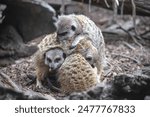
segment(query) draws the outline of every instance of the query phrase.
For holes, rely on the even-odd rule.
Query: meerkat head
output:
[[[75,51],[81,53],[82,55],[94,69],[95,65],[96,67],[96,62],[98,58],[98,53],[97,49],[93,46],[90,38],[86,36],[82,36],[78,37],[79,39],[79,41],[75,47]]]
[[[95,52],[93,52],[93,48],[86,47],[88,48],[84,48],[82,51],[82,53],[81,53],[86,60],[91,66],[93,68],[95,68],[96,64],[96,60],[97,58],[95,54]]]
[[[61,41],[63,40],[67,40],[67,39],[75,36],[76,35],[80,34],[81,32],[81,27],[77,20],[76,19],[73,14],[71,15],[63,15],[58,17],[58,21],[56,22],[57,32],[58,39]]]
[[[58,48],[53,48],[55,49],[51,49],[47,51],[46,52],[44,55],[45,61],[44,59],[45,64],[49,66],[49,70],[52,71],[56,71],[63,63],[66,57],[66,56],[62,49]]]
[[[96,65],[96,60],[94,55],[91,51],[91,49],[88,49],[85,55],[85,58],[92,67],[93,69]]]

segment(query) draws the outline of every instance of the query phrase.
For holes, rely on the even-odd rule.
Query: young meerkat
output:
[[[88,36],[91,40],[93,46],[97,49],[98,53],[98,59],[100,63],[100,69],[102,69],[106,64],[105,48],[105,44],[103,36],[101,31],[92,20],[87,17],[83,15],[79,15],[72,14],[68,15],[62,15],[58,17],[58,21],[56,23],[57,31],[58,41],[62,42],[63,45],[65,45],[67,40],[72,38],[70,48],[73,48],[77,46],[80,41],[80,36]],[[101,71],[98,71],[99,74],[101,74]]]
[[[65,59],[65,60],[58,71],[58,82],[60,83],[61,89],[64,93],[68,93],[84,91],[88,89],[93,86],[94,86],[98,83],[96,78],[97,76],[94,69],[91,66],[80,53],[74,53],[70,55]]]
[[[55,34],[51,34],[45,37],[38,46],[40,51],[36,52],[34,59],[36,71],[36,77],[37,75],[36,83],[36,87],[37,87],[41,88],[42,86],[41,80],[42,82],[45,78],[49,77],[52,78],[56,76],[57,71],[64,61],[66,57],[66,56],[63,50],[59,44],[59,43],[56,42],[56,34],[54,33]]]

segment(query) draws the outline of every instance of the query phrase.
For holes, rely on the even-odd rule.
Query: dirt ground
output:
[[[122,73],[129,73],[134,74],[134,71],[138,71],[137,70],[142,68],[143,66],[150,65],[150,40],[142,40],[146,43],[142,43],[142,41],[137,39],[138,43],[135,43],[135,40],[134,40],[129,36],[123,38],[117,39],[114,37],[110,40],[105,39],[106,45],[106,55],[110,65],[109,69],[105,70],[104,74],[103,75],[104,79],[106,79],[110,80],[116,75]],[[49,94],[57,99],[61,99],[63,95],[59,93],[55,93],[46,87],[42,89],[37,89],[35,86],[36,83],[34,82],[30,84],[30,83],[36,76],[35,77],[34,59],[33,61],[34,54],[33,56],[25,58],[20,59],[15,62],[17,63],[10,66],[1,68],[0,69],[1,71],[7,75],[24,91],[30,89],[36,92],[38,92],[44,95]],[[103,30],[104,30],[113,24],[112,20],[113,14],[111,11],[103,10],[105,9],[95,8],[95,6],[89,14],[87,10],[83,10],[83,13],[87,15]],[[140,22],[137,27],[139,33],[141,33],[145,30],[150,30],[150,25],[145,22],[149,22],[150,18],[145,17],[137,17],[140,21]],[[131,16],[124,16],[122,19],[119,15],[117,18],[117,22],[124,23],[133,19]],[[43,37],[39,38],[28,43],[30,44],[38,44]],[[135,32],[133,28],[128,31],[133,32]],[[4,84],[5,85],[7,81],[3,80]]]

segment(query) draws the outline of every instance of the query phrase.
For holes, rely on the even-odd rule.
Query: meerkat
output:
[[[98,58],[99,55],[98,54],[97,48],[94,47],[96,46],[93,46],[91,39],[89,37],[85,35],[82,35],[78,37],[80,41],[79,42],[75,48],[71,49],[69,48],[72,42],[72,40],[71,42],[72,38],[70,38],[66,41],[65,45],[61,43],[61,47],[62,47],[66,55],[67,56],[73,53],[77,52],[81,54],[89,63],[93,68],[97,69],[97,79],[100,83],[100,81],[102,70],[101,64]],[[57,35],[55,32],[54,34],[50,36],[46,36],[49,38],[45,38],[39,45],[40,50],[44,50],[46,47],[44,46],[52,46],[52,45],[52,41],[55,42],[53,45],[55,45],[59,42],[56,42],[57,39]]]
[[[38,45],[39,51],[43,51],[41,52],[48,50],[50,48],[55,47],[57,47],[55,46],[60,47],[60,44],[57,40],[57,33],[54,33],[46,35],[44,39],[42,39],[42,40]]]
[[[38,77],[37,78],[37,86],[41,86],[41,81],[45,79],[44,78],[52,74],[49,70],[51,67],[51,65],[48,65],[49,59],[50,57],[52,57],[47,55],[51,55],[52,52],[50,52],[49,48],[53,48],[53,49],[57,47],[57,48],[62,49],[63,47],[62,53],[64,52],[63,50],[65,50],[66,53],[70,53],[66,59],[64,59],[66,61],[62,61],[62,66],[60,63],[60,67],[57,72],[57,73],[55,71],[54,75],[56,75],[57,74],[58,80],[62,88],[61,88],[63,91],[68,93],[76,91],[80,91],[85,90],[93,86],[98,83],[97,76],[97,71],[93,67],[97,66],[95,64],[97,53],[96,48],[92,45],[91,41],[87,39],[89,37],[83,36],[82,38],[76,47],[72,50],[68,50],[69,49],[57,43],[59,42],[55,41],[57,40],[56,33],[49,35],[44,39],[42,41],[38,46],[40,51],[35,60],[36,60],[36,72]],[[68,64],[70,70],[68,70]],[[68,79],[69,81],[70,84],[68,84]],[[70,89],[69,87],[68,85],[70,85]],[[64,55],[62,56],[65,58]],[[70,90],[66,89],[69,88]],[[45,72],[40,72],[43,71]],[[85,37],[85,41],[84,39]],[[69,78],[70,76],[70,80]]]
[[[88,36],[91,40],[93,46],[97,49],[98,53],[98,59],[100,63],[100,66],[98,67],[102,67],[99,69],[103,69],[103,68],[106,64],[105,48],[105,44],[103,36],[101,31],[92,20],[87,17],[83,15],[79,15],[71,14],[69,15],[63,15],[59,16],[57,22],[56,21],[57,32],[58,40],[63,44],[65,45],[67,40],[71,38],[72,40],[72,44],[71,42],[70,48],[74,48],[80,41],[80,36],[84,35]],[[99,75],[101,72],[102,71],[98,71]]]
[[[36,81],[36,87],[37,87],[41,88],[42,86],[42,85],[41,81],[45,79],[47,77],[54,77],[56,75],[57,71],[64,61],[66,56],[65,55],[64,51],[63,50],[59,44],[59,43],[56,42],[56,34],[54,33],[55,34],[51,34],[45,37],[38,46],[39,48],[39,50],[35,55],[34,59],[36,71],[37,80],[36,78],[37,83]]]
[[[90,38],[86,36],[82,36],[79,38],[81,38],[79,42],[75,48],[74,49],[72,53],[77,52],[81,54],[87,61],[91,66],[91,67],[96,69],[97,71],[97,81],[100,82],[102,70],[102,67],[98,57],[99,55],[98,56],[98,52],[97,48],[94,47],[92,43]]]
[[[98,83],[96,78],[97,76],[94,69],[91,66],[80,53],[73,53],[66,58],[64,62],[61,66],[58,71],[58,82],[60,83],[61,89],[64,93],[68,93],[84,91],[88,89],[93,86],[94,86]]]

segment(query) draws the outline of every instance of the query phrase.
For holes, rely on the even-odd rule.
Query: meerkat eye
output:
[[[95,67],[92,63],[91,67],[92,65],[92,68],[96,68]]]
[[[92,57],[86,57],[87,62],[88,61],[92,61]]]
[[[71,28],[74,32],[76,29],[77,28],[73,25],[72,24]]]
[[[64,36],[69,32],[61,32],[63,33],[58,33],[58,36]]]
[[[50,63],[53,61],[49,58],[47,58],[47,61]]]
[[[56,58],[55,61],[57,63],[62,59],[60,58]]]

